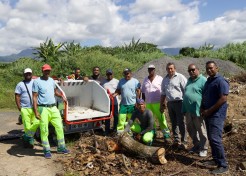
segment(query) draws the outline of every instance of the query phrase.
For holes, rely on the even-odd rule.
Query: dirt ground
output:
[[[42,147],[37,142],[34,149],[27,149],[23,148],[21,139],[17,136],[21,136],[23,127],[16,124],[19,113],[17,112],[0,112],[0,117],[1,121],[0,126],[0,173],[1,176],[17,176],[15,175],[22,176],[39,176],[41,175],[54,176],[58,173],[64,173],[63,171],[62,164],[54,162],[58,155],[54,152],[53,157],[51,160],[44,159],[42,151]],[[9,138],[14,137],[10,140],[3,140],[3,135],[5,138]],[[53,146],[52,151],[56,150]]]
[[[16,176],[14,175],[24,176],[30,175],[35,176],[45,175],[49,176],[58,175],[116,175],[120,176],[127,175],[140,175],[144,176],[157,175],[168,176],[179,175],[199,175],[197,176],[209,175],[209,168],[205,168],[199,164],[201,160],[211,158],[210,150],[207,158],[201,158],[196,155],[192,155],[187,152],[165,144],[162,137],[161,132],[157,133],[157,137],[153,144],[155,146],[164,147],[166,151],[165,156],[168,162],[163,165],[153,164],[148,160],[143,158],[139,158],[123,150],[115,152],[109,152],[107,146],[107,141],[116,139],[114,135],[107,137],[102,136],[100,132],[96,132],[95,136],[90,132],[79,134],[72,136],[66,136],[67,140],[74,141],[74,145],[68,146],[73,154],[67,156],[55,154],[56,148],[52,146],[52,160],[44,159],[42,152],[42,148],[37,141],[34,149],[23,149],[21,141],[19,137],[22,133],[22,125],[16,125],[18,114],[17,112],[0,112],[0,176]],[[246,175],[246,171],[241,171],[238,167],[239,163],[246,161],[246,87],[246,83],[234,79],[231,83],[231,92],[228,98],[229,105],[228,114],[223,141],[230,169],[226,175]],[[2,136],[11,137],[15,139],[7,140],[3,140]],[[189,141],[189,147],[191,147],[191,141]],[[95,146],[95,140],[97,144]]]

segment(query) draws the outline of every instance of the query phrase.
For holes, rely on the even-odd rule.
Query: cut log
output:
[[[152,162],[153,163],[159,164],[163,164],[167,163],[167,160],[165,158],[165,149],[160,147],[147,146],[143,144],[142,144],[135,140],[130,136],[126,133],[125,133],[121,135],[119,139],[119,142],[126,151],[133,154],[137,155],[139,157],[146,158]]]

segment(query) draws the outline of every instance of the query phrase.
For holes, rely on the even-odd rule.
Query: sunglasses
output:
[[[197,69],[193,68],[195,69],[189,69],[188,72],[193,72]]]

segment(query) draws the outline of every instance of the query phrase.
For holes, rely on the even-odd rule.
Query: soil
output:
[[[44,159],[43,155],[42,148],[38,142],[35,143],[34,149],[28,149],[23,147],[21,138],[20,137],[23,133],[23,125],[16,125],[19,114],[18,112],[0,112],[0,117],[1,121],[0,126],[0,176],[14,176],[18,175],[21,176],[30,176],[28,175],[36,176],[45,175],[50,176],[54,176],[57,174],[64,173],[63,169],[61,164],[54,162],[57,157],[61,157],[54,153],[51,160]],[[52,151],[55,152],[56,148],[52,146]]]
[[[140,158],[123,149],[113,152],[108,152],[108,141],[113,141],[117,142],[117,137],[113,134],[107,137],[103,136],[101,131],[95,132],[95,136],[92,132],[87,132],[66,136],[66,140],[74,143],[68,147],[73,153],[67,156],[55,154],[56,148],[52,146],[52,159],[44,159],[42,149],[39,142],[35,142],[35,149],[24,149],[20,137],[23,133],[23,126],[16,124],[19,113],[2,111],[0,114],[1,121],[0,126],[0,175],[7,176],[18,175],[23,176],[30,175],[34,176],[45,175],[49,176],[58,175],[116,175],[120,176],[127,175],[140,175],[144,176],[167,175],[199,175],[197,176],[209,175],[210,168],[204,168],[199,161],[211,158],[211,152],[209,149],[209,154],[207,158],[200,158],[197,154],[191,155],[185,150],[181,150],[170,145],[165,144],[161,132],[157,130],[157,135],[153,145],[165,148],[166,151],[165,156],[168,162],[163,165],[154,164],[146,158]],[[246,175],[246,171],[239,170],[239,164],[246,161],[246,86],[245,75],[241,75],[241,79],[230,79],[230,93],[228,97],[229,108],[224,130],[223,141],[230,170],[226,175]],[[146,74],[147,66],[151,63],[148,63],[134,75],[141,81]],[[229,71],[234,74],[238,67],[229,63],[231,69],[235,71]],[[165,64],[154,61],[152,62],[160,67],[165,68]],[[191,147],[191,142],[189,138],[189,147]],[[187,70],[184,66],[183,71]],[[163,73],[159,75],[165,75]]]

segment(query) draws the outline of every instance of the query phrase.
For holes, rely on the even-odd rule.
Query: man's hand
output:
[[[202,110],[201,113],[201,117],[207,117],[211,115],[211,113],[209,109],[205,110]]]
[[[41,117],[39,113],[37,112],[36,111],[35,116],[37,119],[41,120]]]

